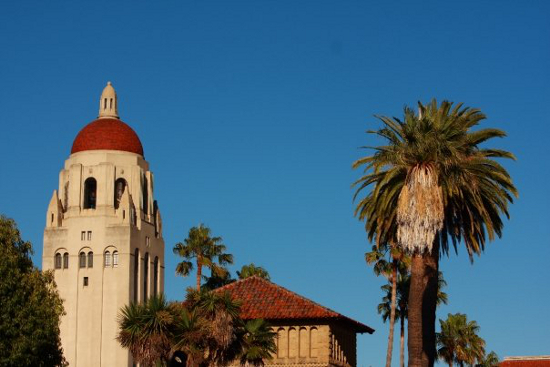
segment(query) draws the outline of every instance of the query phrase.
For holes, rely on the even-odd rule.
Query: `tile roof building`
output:
[[[503,361],[498,365],[501,367],[550,367],[550,355],[545,356],[527,356],[509,357],[505,357]]]
[[[373,333],[374,329],[314,302],[267,280],[254,276],[219,288],[217,292],[229,292],[233,298],[241,301],[241,317],[245,320],[263,318],[270,323],[277,334],[277,353],[272,360],[266,362],[266,366],[280,367],[289,366],[297,367],[302,366],[316,367],[325,366],[352,367],[356,366],[356,333]]]

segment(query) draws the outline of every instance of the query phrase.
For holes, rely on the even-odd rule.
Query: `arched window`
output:
[[[63,258],[63,268],[66,269],[69,267],[69,257],[68,253],[64,253]]]
[[[288,335],[289,341],[289,348],[288,357],[290,358],[294,358],[298,356],[298,346],[299,348],[298,341],[298,333],[296,329],[292,327],[289,330],[289,337]]]
[[[134,271],[133,275],[134,287],[134,302],[137,302],[138,300],[139,276],[138,278],[139,262],[139,250],[135,248],[134,261]]]
[[[156,296],[158,295],[158,288],[159,268],[159,260],[157,255],[154,260],[154,267],[153,282],[154,280],[153,289],[153,295]]]
[[[111,253],[108,251],[107,250],[104,254],[104,266],[106,267],[110,267],[111,265]]]
[[[90,177],[85,181],[84,186],[84,209],[95,209],[96,207],[96,197],[97,185],[96,180],[92,177]]]
[[[315,358],[318,356],[318,346],[317,348],[318,342],[318,330],[315,326],[310,329],[310,357]]]
[[[120,178],[115,181],[114,202],[115,209],[118,209],[123,195],[126,188],[126,181],[124,178]]]
[[[87,258],[87,262],[88,268],[93,268],[93,253],[91,250],[89,253],[88,251]]]
[[[85,252],[80,252],[79,257],[79,267],[81,268],[85,268],[86,266],[86,256]]]
[[[307,329],[305,327],[301,327],[299,330],[299,357],[308,357],[309,355],[309,337]]]
[[[56,253],[55,255],[54,262],[55,269],[61,269],[62,265],[62,255],[60,253]]]
[[[112,259],[113,267],[117,267],[119,263],[118,251],[113,251],[112,255]]]
[[[288,344],[287,331],[283,328],[282,327],[277,330],[277,357],[280,358],[285,358],[287,355],[288,348]]]
[[[149,259],[149,255],[150,254],[146,253],[144,258],[143,275],[144,288],[143,291],[143,301],[146,301],[148,297],[148,273]]]

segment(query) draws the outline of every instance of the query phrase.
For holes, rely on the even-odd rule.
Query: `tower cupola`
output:
[[[110,81],[109,81],[103,91],[100,98],[99,110],[99,114],[98,118],[119,118],[118,112],[117,97],[115,90],[112,85]]]

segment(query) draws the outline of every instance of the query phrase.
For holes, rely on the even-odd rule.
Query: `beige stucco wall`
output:
[[[292,323],[277,321],[279,322],[271,322],[273,331],[277,333],[277,353],[273,355],[273,359],[264,361],[266,366],[281,367],[296,367],[300,366],[319,367],[323,366],[356,367],[356,335],[353,329],[337,322],[324,324],[298,321]]]
[[[54,269],[55,279],[67,313],[61,320],[61,339],[65,357],[71,366],[132,366],[131,356],[115,339],[118,331],[117,316],[122,307],[134,300],[134,272],[138,272],[136,300],[144,300],[145,288],[150,296],[154,289],[154,260],[158,258],[158,276],[156,288],[159,293],[164,291],[164,245],[159,214],[154,214],[153,178],[147,162],[137,154],[115,151],[86,151],[70,155],[59,175],[59,188],[54,192],[47,211],[44,235],[43,270]],[[96,209],[83,209],[84,197],[84,182],[89,177],[94,177],[97,183]],[[115,180],[123,177],[128,184],[119,207],[115,210]],[[55,269],[55,254],[69,254],[69,268]],[[93,251],[93,267],[79,267],[79,253],[87,253]],[[118,251],[118,265],[104,266],[104,253]],[[146,285],[144,276],[145,254],[149,254]],[[146,177],[148,194],[144,203],[142,191]],[[137,248],[139,256],[138,266],[135,270],[135,256]],[[88,277],[88,286],[84,285],[84,277]]]

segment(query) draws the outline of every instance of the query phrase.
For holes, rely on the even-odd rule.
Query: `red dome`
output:
[[[75,153],[90,150],[116,150],[129,152],[138,154],[143,156],[143,148],[139,138],[132,128],[120,120],[113,118],[102,118],[91,122],[87,125],[79,132],[74,141],[72,146],[71,153]]]

